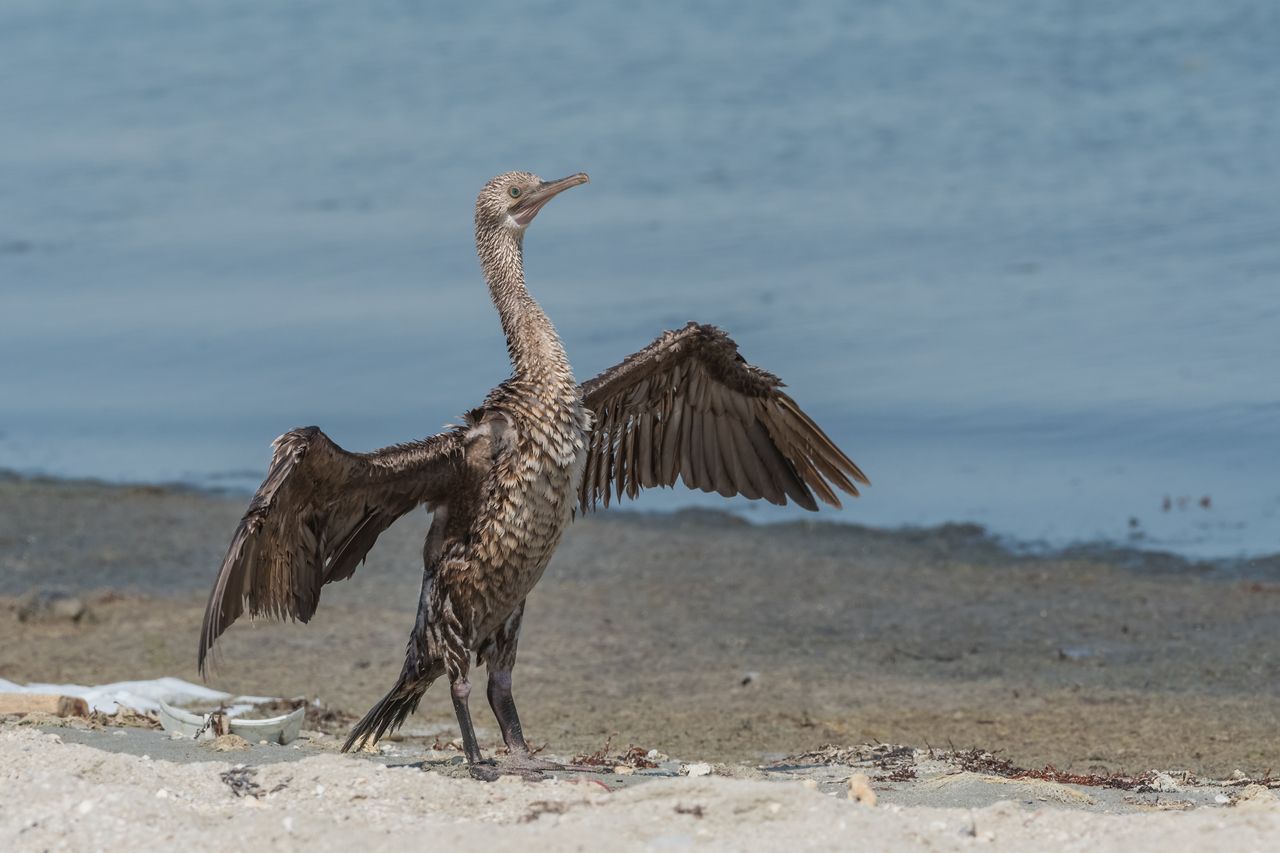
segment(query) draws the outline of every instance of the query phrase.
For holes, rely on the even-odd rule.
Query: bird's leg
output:
[[[480,657],[488,669],[487,698],[499,725],[505,745],[513,759],[529,759],[531,752],[526,742],[511,691],[512,678],[525,602],[521,601],[504,622],[480,647]]]
[[[483,760],[478,744],[469,710],[468,702],[471,690],[471,684],[466,675],[466,670],[464,669],[451,679],[451,695],[461,734],[469,774],[474,778],[483,781],[494,781],[505,772],[494,760]]]
[[[465,673],[451,681],[450,687],[453,705],[458,720],[463,746],[464,753],[468,764],[475,765],[480,762],[482,758],[472,722],[468,704],[471,688],[471,684]]]
[[[497,720],[508,752],[507,756],[497,759],[491,772],[495,775],[508,774],[523,776],[527,779],[538,780],[547,778],[542,771],[567,769],[558,763],[534,757],[525,739],[511,691],[511,669],[503,669],[491,669],[488,676],[487,697]],[[472,772],[478,778],[488,778]]]
[[[511,690],[512,676],[524,606],[522,601],[503,624],[480,648],[480,658],[488,668],[487,698],[499,725],[509,755],[497,762],[498,771],[521,775],[531,779],[545,778],[540,771],[565,769],[563,765],[534,757],[526,741]]]
[[[539,768],[517,761],[483,760],[474,731],[468,707],[468,700],[471,688],[470,682],[464,677],[451,684],[451,691],[462,737],[469,773],[475,779],[491,782],[503,775],[518,775],[537,780],[546,778]],[[510,703],[510,694],[508,689],[507,704],[514,719],[514,705]],[[522,744],[523,738],[519,733],[519,725],[516,719],[515,730]],[[507,724],[502,724],[504,739],[508,738]],[[527,746],[523,754],[527,755]]]
[[[512,678],[511,669],[504,670],[491,670],[488,675],[487,698],[499,725],[504,742],[511,754],[530,755],[530,750],[525,740],[518,714],[511,691]]]

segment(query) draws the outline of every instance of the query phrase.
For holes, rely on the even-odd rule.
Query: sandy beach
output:
[[[443,774],[421,752],[446,758],[456,731],[447,693],[434,689],[391,747],[418,768],[376,778],[414,781],[366,796],[399,818],[374,819],[369,802],[345,811],[350,831],[375,824],[388,845],[423,821],[450,824],[458,844],[495,837],[507,844],[548,831],[549,821],[521,821],[532,803],[569,799],[594,805],[555,814],[556,839],[564,844],[606,826],[636,845],[655,839],[650,810],[695,796],[726,804],[759,801],[760,769],[830,745],[902,744],[922,755],[984,751],[1008,768],[1097,777],[1169,772],[1200,793],[1163,818],[1244,833],[1278,831],[1277,817],[1234,820],[1236,814],[1268,814],[1266,796],[1244,811],[1233,806],[1246,778],[1268,784],[1280,750],[1274,619],[1280,588],[1277,558],[1226,565],[1099,547],[1039,556],[1007,549],[970,525],[888,532],[835,522],[754,526],[727,515],[691,511],[672,515],[602,514],[576,522],[530,603],[516,674],[516,693],[531,741],[562,757],[652,749],[678,763],[703,762],[718,769],[711,778],[658,778],[646,794],[585,792],[570,779],[497,788]],[[0,487],[0,678],[88,684],[169,676],[198,681],[193,654],[204,597],[244,498],[159,488],[9,478]],[[236,694],[303,697],[323,703],[330,742],[395,680],[416,597],[425,513],[393,527],[352,581],[329,587],[311,625],[244,623],[227,634],[210,686]],[[80,821],[67,813],[105,791],[68,768],[120,763],[121,801],[137,798],[149,812],[198,811],[208,820],[266,821],[279,835],[284,817],[336,846],[343,835],[321,830],[306,811],[325,812],[313,796],[281,792],[250,808],[234,798],[210,807],[195,790],[221,785],[209,752],[162,757],[157,745],[108,758],[101,750],[154,732],[85,732],[42,724],[67,745],[54,744],[12,717],[3,726],[6,790],[25,790],[67,767],[57,802],[7,809],[1,822],[13,838],[28,819],[73,844],[108,811],[90,805]],[[956,834],[968,817],[934,809],[961,804],[977,809],[1011,845],[1029,825],[1074,827],[1115,841],[1127,837],[1100,817],[1026,819],[1028,813],[1080,806],[995,787],[974,799],[948,800],[956,786],[869,776],[883,803],[903,811],[852,811],[841,786],[852,772],[847,761],[817,794],[798,785],[769,788],[785,814],[687,825],[732,846],[749,836],[764,849],[798,822],[831,834],[811,836],[816,848],[855,832]],[[374,777],[328,745],[280,750],[331,789]],[[1159,790],[1099,800],[1087,785],[1074,787],[1112,813],[1161,810]],[[483,747],[492,752],[498,732],[486,713],[476,715]],[[74,620],[46,604],[68,594],[85,607]],[[931,771],[939,779],[969,772],[952,762]],[[157,783],[153,771],[172,758],[172,782]],[[154,801],[160,786],[175,792],[173,801]],[[478,830],[487,822],[505,827],[495,836]],[[228,850],[240,835],[218,836]]]
[[[0,728],[0,794],[0,841],[8,849],[156,848],[192,845],[209,850],[312,849],[403,849],[407,845],[456,850],[599,849],[639,850],[689,846],[717,850],[913,850],[1024,849],[1139,850],[1272,849],[1280,830],[1280,799],[1258,784],[1206,791],[1160,781],[1162,792],[1131,794],[1038,781],[1012,780],[950,768],[922,773],[916,782],[874,780],[875,801],[849,798],[850,767],[837,765],[769,774],[721,767],[704,776],[658,771],[567,776],[534,783],[510,775],[488,785],[459,774],[461,758],[416,760],[396,747],[379,757],[317,754],[311,746],[262,748],[234,753],[234,763],[210,750],[192,760],[163,758],[167,737],[134,729],[98,735],[98,748],[68,742],[63,734]]]

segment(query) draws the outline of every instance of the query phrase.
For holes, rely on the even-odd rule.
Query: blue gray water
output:
[[[61,475],[251,487],[266,466],[269,440],[288,427],[315,422],[356,450],[431,433],[472,405],[507,372],[503,343],[473,256],[470,207],[483,180],[517,167],[552,177],[584,169],[593,182],[555,201],[531,229],[526,246],[530,285],[559,326],[583,379],[691,317],[725,326],[752,360],[771,369],[874,479],[875,487],[836,518],[884,526],[976,520],[1000,534],[1052,544],[1104,538],[1205,556],[1280,550],[1280,61],[1280,6],[1272,2],[801,2],[774,9],[733,3],[615,8],[593,3],[228,2],[4,0],[0,23],[0,467]],[[642,498],[646,509],[722,501],[678,491]]]

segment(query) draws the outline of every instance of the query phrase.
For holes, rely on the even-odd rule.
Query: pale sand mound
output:
[[[604,845],[621,850],[696,845],[701,849],[764,850],[845,849],[892,850],[1030,849],[1119,850],[1280,849],[1280,809],[1272,798],[1239,807],[1117,816],[1046,808],[1031,812],[1008,802],[981,809],[866,807],[792,783],[742,781],[713,777],[668,779],[609,793],[592,782],[552,781],[534,784],[511,779],[488,785],[406,767],[391,768],[332,754],[261,766],[246,774],[223,776],[234,767],[226,762],[178,764],[64,744],[58,736],[30,730],[0,730],[0,849],[197,849],[201,851],[300,848],[322,850],[431,848],[453,850],[589,849]]]

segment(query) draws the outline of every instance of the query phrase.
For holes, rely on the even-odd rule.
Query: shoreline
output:
[[[1275,551],[1208,557],[1191,556],[1152,542],[1145,548],[1141,541],[1086,537],[1055,546],[1042,540],[1027,540],[993,531],[987,525],[965,520],[952,520],[930,525],[877,526],[832,518],[830,513],[767,521],[753,520],[748,512],[689,505],[670,509],[641,509],[622,503],[592,514],[594,520],[678,525],[682,519],[703,519],[707,524],[744,525],[763,529],[793,527],[846,529],[860,533],[916,540],[929,537],[959,535],[979,539],[1013,557],[1053,559],[1101,559],[1124,564],[1144,571],[1210,571],[1232,577],[1280,580],[1280,546]],[[222,487],[178,480],[162,482],[122,482],[90,477],[70,477],[26,472],[0,467],[0,486],[22,483],[52,487],[84,488],[194,495],[222,501],[240,501],[245,507],[254,494],[254,488]]]

